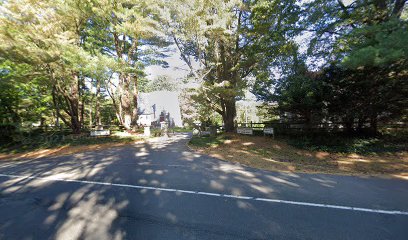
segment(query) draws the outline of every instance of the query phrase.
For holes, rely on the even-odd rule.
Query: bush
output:
[[[16,131],[17,131],[15,126],[10,124],[2,124],[4,125],[0,125],[0,144],[7,144],[13,141],[13,137],[16,133]]]
[[[345,153],[371,153],[390,152],[407,151],[407,137],[396,137],[388,135],[372,137],[368,136],[351,136],[344,134],[339,134],[321,133],[319,134],[307,134],[296,136],[284,137],[284,140],[290,145],[303,149],[315,151],[340,152]]]

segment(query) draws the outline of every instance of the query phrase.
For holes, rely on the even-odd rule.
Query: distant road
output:
[[[408,239],[408,181],[365,177],[269,172],[241,166],[191,152],[186,146],[188,134],[179,134],[169,139],[157,139],[150,142],[70,155],[23,161],[0,161],[0,239],[210,239]]]

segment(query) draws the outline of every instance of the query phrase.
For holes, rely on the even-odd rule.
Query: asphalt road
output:
[[[365,177],[267,172],[221,161],[192,152],[185,146],[188,136],[180,134],[169,139],[65,156],[15,162],[0,161],[0,239],[197,239],[404,239],[408,239],[408,181]]]

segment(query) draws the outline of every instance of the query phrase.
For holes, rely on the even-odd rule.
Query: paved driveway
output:
[[[408,181],[363,177],[267,172],[221,161],[191,152],[186,146],[188,135],[180,134],[168,139],[164,139],[138,144],[64,156],[17,162],[0,161],[0,239],[215,239],[408,239]]]

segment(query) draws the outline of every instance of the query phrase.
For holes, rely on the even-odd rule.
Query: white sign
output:
[[[151,127],[147,126],[145,127],[144,128],[144,136],[149,137],[151,134],[150,128]]]
[[[251,128],[237,128],[237,133],[240,134],[253,135],[253,129]]]
[[[110,134],[110,130],[91,130],[90,135],[91,136],[109,136]]]
[[[264,128],[264,134],[269,134],[273,135],[274,133],[274,129],[272,128]]]

